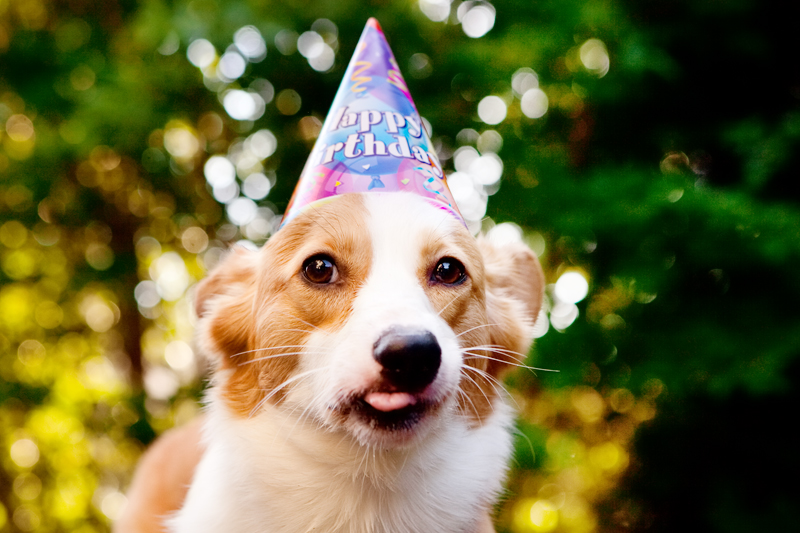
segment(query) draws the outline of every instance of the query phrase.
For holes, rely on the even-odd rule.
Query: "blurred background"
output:
[[[800,276],[800,208],[793,184],[800,176],[800,81],[796,20],[785,1],[577,0],[548,1],[352,0],[0,0],[0,531],[105,532],[126,503],[124,494],[139,454],[158,434],[197,415],[205,369],[192,344],[191,292],[233,242],[263,243],[276,227],[368,16],[379,18],[446,169],[453,193],[472,227],[496,240],[523,238],[540,256],[548,277],[547,303],[528,364],[560,372],[516,370],[506,382],[519,412],[516,453],[505,496],[495,511],[498,532],[789,531],[800,521],[797,445],[790,432],[797,418],[800,371]]]

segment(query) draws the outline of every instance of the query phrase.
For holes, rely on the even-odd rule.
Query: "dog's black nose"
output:
[[[434,335],[429,331],[413,327],[395,326],[385,331],[374,344],[373,353],[374,358],[383,368],[381,375],[389,384],[404,392],[418,392],[422,390],[434,380],[438,371],[441,361],[441,349]]]

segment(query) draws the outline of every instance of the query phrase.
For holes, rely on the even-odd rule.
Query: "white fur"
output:
[[[440,425],[423,440],[408,448],[388,450],[359,446],[347,432],[322,432],[314,421],[300,420],[271,405],[250,420],[244,421],[232,418],[213,400],[206,431],[208,449],[198,468],[184,508],[172,523],[172,530],[179,532],[248,532],[293,533],[310,531],[360,533],[473,532],[491,500],[501,489],[502,476],[512,446],[508,430],[512,416],[507,406],[499,406],[490,421],[479,428],[469,429],[462,418],[442,417]]]
[[[456,415],[456,393],[463,363],[457,337],[427,299],[417,277],[420,234],[435,227],[444,236],[459,222],[416,197],[394,194],[366,196],[374,255],[369,277],[361,288],[346,326],[334,333],[318,330],[311,334],[296,374],[301,377],[286,388],[286,398],[278,405],[267,401],[249,420],[230,413],[212,387],[204,436],[208,447],[198,467],[183,509],[169,522],[170,531],[178,533],[227,532],[297,533],[310,531],[352,533],[473,533],[500,491],[512,445],[510,434],[512,411],[498,398],[493,414],[476,427],[470,427],[466,417]],[[443,351],[440,371],[426,394],[442,405],[408,436],[394,440],[392,436],[378,435],[363,422],[351,418],[343,425],[332,420],[330,407],[349,393],[362,391],[377,380],[381,369],[372,356],[373,344],[382,331],[395,324],[424,326],[435,335]],[[224,370],[215,377],[216,384],[225,380]]]

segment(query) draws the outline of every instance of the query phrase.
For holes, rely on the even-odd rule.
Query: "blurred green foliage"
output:
[[[203,368],[191,348],[190,290],[229,244],[245,238],[259,245],[268,237],[287,202],[368,15],[379,18],[448,172],[470,172],[458,155],[491,157],[503,164],[500,184],[475,185],[475,194],[487,207],[484,231],[521,227],[554,283],[574,271],[589,282],[589,293],[574,306],[548,288],[550,329],[538,339],[530,363],[561,372],[514,373],[507,382],[520,411],[517,455],[506,498],[497,511],[498,531],[789,531],[800,519],[796,506],[800,468],[789,434],[800,378],[799,279],[794,267],[800,257],[800,212],[794,187],[800,167],[800,68],[795,56],[795,19],[784,2],[566,0],[561,2],[333,1],[205,0],[182,1],[0,0],[0,531],[104,531],[119,512],[135,460],[157,433],[196,414]],[[252,25],[266,42],[266,57],[248,56],[242,73],[225,79],[222,56],[228,51],[247,56],[233,45],[237,30]],[[236,164],[238,192],[215,191],[207,182],[203,167],[211,155],[221,155]],[[226,97],[233,88],[248,92],[254,120],[241,119]],[[299,37],[312,30],[328,48],[297,52]],[[190,61],[190,46],[205,40],[213,46],[211,59]],[[478,111],[486,96],[500,97],[503,117]]]

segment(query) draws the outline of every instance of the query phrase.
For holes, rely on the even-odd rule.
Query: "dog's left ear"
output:
[[[252,316],[256,276],[255,272],[257,252],[241,247],[235,247],[229,251],[220,263],[198,285],[195,291],[194,302],[196,314],[201,323],[198,328],[199,334],[199,341],[206,354],[218,363],[229,364],[235,355],[246,350],[252,327]]]
[[[496,375],[506,363],[521,364],[531,346],[533,327],[542,307],[545,282],[543,271],[535,254],[521,242],[515,242],[498,246],[491,244],[487,239],[480,237],[478,241],[478,246],[482,254],[485,267],[486,299],[488,322],[493,325],[490,329],[491,343],[504,349],[493,352],[493,356],[499,363],[490,365],[489,371]]]

